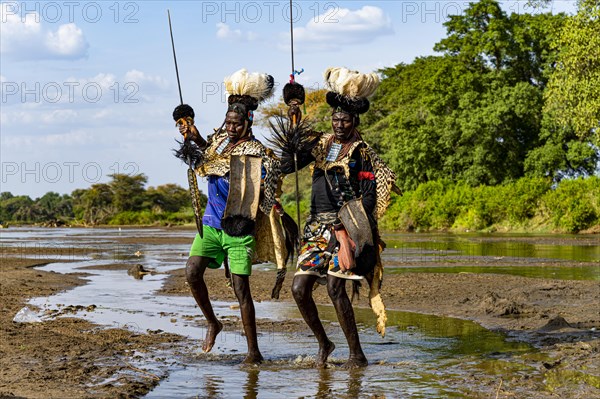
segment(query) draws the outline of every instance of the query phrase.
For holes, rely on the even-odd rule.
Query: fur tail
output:
[[[362,286],[361,281],[357,280],[352,280],[352,289],[351,302],[353,303],[355,298],[355,296],[358,301],[360,298],[360,289]]]
[[[271,294],[271,298],[274,299],[279,299],[279,297],[280,291],[283,285],[287,271],[287,270],[288,269],[284,268],[278,270],[275,284]]]
[[[294,253],[297,253],[299,245],[299,232],[298,225],[290,215],[285,212],[281,217],[282,227],[283,225],[285,236],[285,244],[287,255],[285,262],[287,264],[288,260],[291,258],[292,263],[294,258]]]

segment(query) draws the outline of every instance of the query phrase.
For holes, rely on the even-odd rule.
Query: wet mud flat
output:
[[[518,351],[508,356],[488,350],[486,340],[467,339],[465,345],[472,346],[474,353],[456,355],[456,363],[471,361],[480,368],[479,372],[456,372],[456,377],[443,376],[445,384],[453,387],[457,397],[482,398],[596,398],[600,397],[600,313],[600,290],[597,281],[572,281],[537,279],[489,274],[481,275],[434,273],[409,273],[398,275],[387,275],[384,280],[383,293],[388,311],[397,310],[469,320],[508,337],[508,341],[530,345],[533,350]],[[213,297],[232,302],[236,299],[225,283],[221,271],[206,274]],[[268,301],[272,277],[269,272],[258,272],[252,274],[253,296],[259,301]],[[170,295],[189,295],[183,271],[176,270],[164,290]],[[430,334],[444,336],[453,335],[453,328],[441,320],[431,327]],[[418,320],[412,320],[401,328],[404,335],[414,330],[423,330],[425,326]],[[329,304],[325,287],[320,287],[313,293],[319,304]],[[356,303],[372,318],[366,299],[361,297]],[[281,294],[282,301],[291,301],[291,294],[287,285]],[[307,343],[309,352],[318,350],[314,338]],[[386,344],[378,336],[369,338],[379,344]],[[403,367],[393,362],[386,362],[385,367]],[[370,357],[372,367],[377,367],[378,359]],[[462,368],[451,361],[445,367]],[[430,396],[411,396],[437,398],[435,393]],[[288,283],[294,274],[288,273]],[[395,322],[391,319],[387,328]]]
[[[42,323],[14,323],[13,318],[31,297],[46,296],[84,284],[86,273],[64,274],[35,270],[34,267],[47,263],[38,257],[37,250],[29,254],[33,258],[14,257],[16,252],[6,251],[0,254],[0,363],[0,398],[74,398],[93,397],[114,398],[141,397],[159,383],[161,376],[143,370],[140,361],[146,357],[152,357],[154,352],[165,346],[179,345],[183,337],[172,334],[150,334],[119,328],[105,328],[76,317],[52,318]],[[78,309],[66,307],[63,311],[63,315],[75,314]],[[53,256],[58,253],[54,247]],[[83,249],[80,254],[88,252]]]
[[[391,344],[372,333],[371,316],[365,297],[357,300],[362,325],[361,335],[369,348],[395,348],[401,352],[389,358],[376,351],[367,354],[372,364],[363,373],[338,370],[345,357],[344,347],[335,350],[329,371],[316,371],[310,354],[317,351],[316,344],[303,322],[293,315],[277,320],[261,317],[258,321],[259,331],[265,336],[276,337],[260,346],[268,362],[258,367],[246,369],[239,366],[246,346],[238,333],[241,329],[234,293],[227,285],[222,269],[206,273],[212,299],[223,302],[227,315],[224,319],[227,353],[201,354],[199,348],[204,324],[198,308],[187,308],[185,314],[158,315],[167,324],[187,323],[198,337],[194,339],[166,332],[164,328],[105,328],[80,318],[101,312],[83,300],[75,306],[54,307],[48,321],[31,324],[12,323],[12,317],[33,297],[43,297],[86,284],[94,265],[65,275],[31,268],[44,262],[40,254],[41,242],[34,260],[4,248],[0,261],[0,301],[2,305],[0,339],[0,397],[174,397],[196,397],[187,391],[171,391],[169,375],[180,375],[196,383],[199,377],[205,386],[199,397],[214,391],[216,396],[228,394],[238,378],[243,388],[238,393],[240,397],[271,397],[260,382],[284,372],[308,376],[316,381],[310,395],[290,393],[291,397],[397,397],[397,392],[404,392],[405,397],[439,397],[439,391],[395,391],[396,395],[378,389],[375,375],[395,369],[402,373],[421,365],[411,363],[418,354],[402,351],[402,342]],[[509,348],[509,355],[488,353],[483,356],[476,349],[490,339],[467,341],[459,358],[449,351],[437,366],[450,371],[442,376],[430,371],[431,385],[443,382],[445,397],[552,398],[560,397],[587,398],[600,397],[600,337],[596,331],[600,326],[600,286],[598,280],[574,280],[524,277],[491,273],[396,272],[394,265],[386,270],[382,293],[388,309],[472,320],[486,328],[506,334],[516,346]],[[99,262],[97,268],[112,272],[123,271],[131,264],[140,263],[151,266],[166,259],[174,265],[162,278],[160,293],[178,307],[177,296],[189,302],[189,292],[182,268],[186,260],[178,248],[159,260],[150,256],[126,257],[117,265]],[[251,282],[258,309],[264,305],[268,310],[277,304],[294,308],[290,288],[293,272],[289,271],[279,303],[271,301],[269,296],[276,274],[261,264],[255,268]],[[428,329],[430,335],[452,335],[453,329],[466,329],[465,325],[451,328],[441,319],[428,327],[420,317],[410,315],[395,322],[396,337]],[[164,243],[157,237],[142,237],[145,247],[139,246],[131,236],[114,240],[129,243],[126,252],[161,252],[182,240],[179,232],[173,237],[167,233]],[[560,267],[599,267],[598,262],[587,261],[555,262]],[[208,364],[233,382],[197,373]],[[286,346],[287,339],[300,341],[305,348],[300,358]],[[316,301],[324,305],[329,303],[325,287],[315,290]],[[412,379],[402,379],[394,383],[418,386],[423,374]],[[85,239],[77,238],[82,242],[72,259],[87,254]],[[435,263],[436,267],[455,266],[456,260],[444,258]],[[324,306],[321,311],[328,320],[335,320],[330,307]],[[328,330],[335,336],[341,333],[334,323],[327,323]],[[463,363],[470,360],[476,365],[465,372]],[[439,355],[446,348],[433,345],[431,349]],[[396,267],[409,266],[409,259],[402,259]],[[521,350],[521,342],[535,349]],[[290,378],[287,388],[297,384]],[[340,385],[339,380],[354,382]],[[532,258],[531,265],[541,264]],[[186,376],[185,370],[196,370]]]

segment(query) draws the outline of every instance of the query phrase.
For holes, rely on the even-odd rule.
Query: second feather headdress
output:
[[[324,73],[325,86],[329,91],[326,96],[326,101],[333,109],[357,115],[368,111],[370,104],[368,98],[372,96],[380,83],[380,77],[375,73],[362,73],[342,67],[327,68]]]

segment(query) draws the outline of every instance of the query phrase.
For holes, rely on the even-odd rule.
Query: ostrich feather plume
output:
[[[249,96],[256,100],[259,103],[263,102],[273,94],[274,88],[274,79],[272,76],[265,73],[250,73],[245,69],[241,69],[224,79],[225,89],[229,96]]]
[[[343,67],[332,67],[325,70],[324,76],[326,87],[331,91],[336,93],[353,99],[358,98],[367,98],[372,96],[380,83],[380,77],[375,73],[361,73],[357,71],[353,71]]]

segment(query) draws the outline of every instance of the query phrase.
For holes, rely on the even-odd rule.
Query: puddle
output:
[[[182,267],[189,244],[155,245],[115,245],[115,237],[145,237],[175,235],[191,236],[193,232],[146,229],[122,231],[115,229],[95,230],[42,229],[24,231],[24,237],[2,235],[2,245],[13,245],[24,240],[33,240],[47,246],[60,235],[63,245],[82,246],[96,245],[103,253],[100,259],[69,259],[43,266],[40,270],[68,273],[81,271],[80,267],[137,261],[159,273],[136,281],[123,270],[103,270],[85,269],[87,284],[53,296],[34,299],[30,302],[45,311],[59,312],[68,307],[76,316],[106,326],[127,328],[142,333],[160,330],[190,337],[190,344],[185,348],[173,348],[159,355],[169,361],[160,363],[149,360],[144,366],[167,376],[146,398],[183,397],[210,397],[279,398],[284,397],[325,398],[400,397],[423,398],[470,398],[473,378],[482,378],[488,381],[518,377],[544,379],[532,346],[507,340],[503,335],[489,331],[472,322],[450,318],[402,312],[389,311],[387,333],[385,340],[375,333],[375,317],[369,309],[357,309],[356,317],[364,350],[371,365],[361,370],[344,370],[339,367],[348,356],[348,349],[332,307],[320,307],[320,316],[325,321],[327,333],[337,346],[331,358],[334,367],[324,370],[314,369],[314,356],[318,349],[314,337],[305,333],[259,331],[259,344],[267,362],[259,367],[239,365],[246,351],[245,339],[239,331],[223,331],[218,337],[212,352],[208,354],[201,353],[200,346],[206,332],[201,314],[191,296],[172,297],[155,295],[167,276],[163,272]],[[294,304],[264,301],[255,304],[257,318],[275,320],[301,319]],[[229,302],[212,302],[219,318],[238,318],[240,309],[231,309]],[[576,271],[570,278],[587,278],[582,269]],[[547,384],[558,385],[564,376],[558,376]],[[434,251],[428,244],[416,249]],[[454,256],[459,249],[446,249]],[[560,272],[563,268],[557,266],[552,272]],[[467,271],[459,267],[451,272]],[[429,272],[433,268],[417,268]]]

